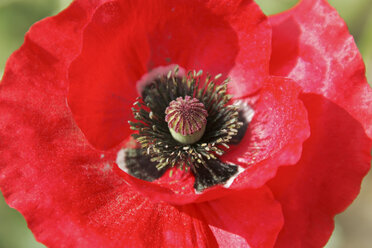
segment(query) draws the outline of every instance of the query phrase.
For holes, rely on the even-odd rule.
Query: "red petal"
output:
[[[84,209],[84,214],[80,213],[78,221],[82,230],[88,229],[91,233],[96,235],[95,239],[85,245],[85,247],[178,247],[217,247],[215,237],[206,223],[198,219],[199,213],[195,206],[190,205],[177,208],[165,203],[153,203],[147,198],[142,196],[137,193],[132,191],[126,186],[118,187],[107,196],[107,192],[95,193],[93,199],[91,193],[87,202],[79,200],[80,206],[76,206]],[[100,198],[103,196],[109,200],[103,202]],[[84,205],[86,203],[90,206],[88,209]]]
[[[343,109],[323,97],[313,94],[304,94],[302,98],[308,110],[311,129],[311,136],[304,144],[301,160],[294,166],[280,168],[277,175],[269,184],[273,191],[276,198],[281,202],[285,220],[285,225],[279,236],[276,247],[321,247],[325,245],[334,228],[333,219],[334,215],[344,210],[359,193],[361,181],[368,171],[370,166],[370,158],[371,140],[367,137],[361,124]]]
[[[301,89],[292,81],[288,79],[277,77],[272,77],[266,86],[262,88],[259,94],[259,100],[252,105],[255,112],[252,122],[249,125],[243,140],[236,146],[229,150],[222,158],[225,161],[242,166],[245,170],[233,183],[232,187],[247,187],[251,188],[260,187],[275,175],[277,168],[282,165],[294,164],[300,159],[302,148],[302,144],[309,136],[309,129],[306,110],[298,96]],[[249,102],[251,98],[246,98],[245,101]]]
[[[220,247],[273,247],[278,234],[282,227],[283,223],[283,219],[280,205],[274,199],[269,189],[265,187],[259,189],[239,191],[234,194],[227,197],[216,200],[198,204],[198,209],[203,215],[205,220],[210,226],[215,236]]]
[[[365,70],[362,58],[352,37],[349,33],[346,25],[333,8],[325,0],[303,0],[297,7],[289,11],[270,18],[273,28],[273,49],[270,67],[271,73],[275,75],[287,76],[293,79],[303,87],[305,92],[320,94],[347,110],[353,117],[361,122],[370,137],[372,137],[372,90],[368,85],[365,78]]]
[[[201,69],[213,74],[230,74],[233,79],[230,91],[238,97],[256,90],[267,75],[270,55],[271,30],[266,18],[255,3],[248,1],[241,3],[237,1],[221,1],[205,4],[198,1],[163,1],[145,1],[146,6],[144,9],[144,3],[135,1],[111,1],[98,9],[84,31],[83,46],[80,56],[71,65],[69,76],[70,84],[68,102],[76,121],[91,144],[100,149],[108,149],[120,143],[130,133],[127,121],[132,118],[131,105],[137,96],[135,84],[142,76],[152,69],[162,65],[177,64],[186,69]]]
[[[100,149],[108,149],[118,144],[130,134],[128,120],[134,118],[131,109],[137,95],[135,83],[146,71],[145,67],[149,56],[147,40],[143,39],[146,35],[141,18],[134,18],[138,11],[138,6],[131,6],[128,0],[124,2],[129,6],[123,6],[117,1],[111,1],[100,6],[95,13],[84,31],[83,41],[81,54],[72,64],[69,71],[69,89],[68,102],[77,123],[92,145]]]
[[[108,161],[113,159],[108,153],[103,161],[96,153],[87,151],[82,146],[74,146],[72,141],[70,151],[63,150],[58,146],[54,148],[50,146],[38,154],[32,154],[28,151],[27,158],[22,157],[9,160],[13,166],[6,166],[1,172],[3,177],[0,182],[3,191],[9,205],[21,211],[27,220],[29,226],[34,233],[37,239],[49,247],[151,247],[155,246],[164,247],[216,247],[216,241],[207,224],[188,214],[196,211],[192,206],[183,207],[179,209],[164,203],[154,203],[131,189],[119,178],[112,173],[112,168]],[[35,138],[32,134],[25,137],[24,132],[22,137],[32,151],[35,145],[30,140]],[[63,157],[51,164],[49,160],[51,155]],[[26,116],[14,120],[23,122],[30,117],[25,113],[21,113]],[[38,148],[43,148],[48,145],[43,141]],[[14,152],[13,143],[7,143]],[[45,123],[41,123],[40,128],[45,128]],[[61,145],[65,145],[64,140],[60,139]],[[24,163],[22,168],[20,162]]]
[[[200,68],[208,72],[215,74],[221,73],[230,77],[231,81],[229,85],[230,92],[235,98],[239,98],[255,92],[264,84],[269,70],[269,63],[271,51],[271,28],[267,21],[266,17],[254,1],[210,0],[208,6],[212,11],[218,15],[222,15],[227,22],[230,32],[222,33],[218,30],[209,31],[213,34],[211,37],[206,36],[206,40],[210,40],[212,36],[222,44],[208,42],[196,53],[194,57],[196,61],[187,67],[188,69]],[[234,36],[234,40],[227,40],[226,35]],[[236,52],[232,58],[230,51]],[[235,48],[228,49],[233,46]]]

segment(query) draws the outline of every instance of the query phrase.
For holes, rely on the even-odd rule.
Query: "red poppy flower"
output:
[[[70,7],[58,15],[35,24],[26,36],[24,45],[9,59],[0,88],[0,185],[8,204],[21,212],[38,240],[51,247],[321,247],[326,243],[333,229],[333,217],[347,207],[358,194],[361,181],[369,168],[372,131],[372,92],[365,79],[362,59],[345,24],[332,7],[322,0],[304,0],[290,11],[266,19],[254,2],[215,0],[207,1],[187,0],[173,1],[75,0]],[[200,141],[177,146],[164,128],[166,122],[157,118],[165,114],[163,105],[181,96],[180,100],[171,104],[173,109],[166,110],[168,126],[176,131],[182,129],[171,123],[175,110],[186,105],[190,115],[204,104],[203,116],[177,117],[184,123],[196,119],[201,121],[181,130],[187,135],[201,123],[207,123]],[[217,76],[214,85],[199,94],[200,88],[193,82],[206,80],[205,74],[192,73],[181,78],[183,72],[201,69],[214,76],[221,73],[231,78],[227,88]],[[176,66],[180,66],[180,76],[163,74]],[[180,153],[178,157],[169,151],[169,143]],[[173,160],[176,165],[183,163],[188,171],[171,166]],[[139,148],[139,142],[149,149],[147,153]],[[127,123],[135,118],[140,121]]]

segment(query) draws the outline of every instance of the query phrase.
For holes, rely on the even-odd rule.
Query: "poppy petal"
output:
[[[303,0],[294,8],[289,11],[270,17],[273,28],[273,48],[270,66],[270,74],[288,77],[296,81],[303,88],[304,92],[322,95],[347,110],[353,117],[361,122],[369,136],[372,137],[372,102],[371,98],[372,90],[366,80],[364,63],[353,38],[350,34],[345,23],[335,10],[324,0]]]
[[[310,136],[307,116],[307,112],[302,102],[298,97],[301,89],[296,83],[289,79],[278,77],[272,77],[260,91],[257,96],[249,97],[243,100],[253,107],[254,113],[253,119],[249,124],[245,135],[239,144],[227,151],[222,160],[234,164],[239,165],[245,169],[237,178],[234,182],[231,187],[247,187],[249,188],[260,187],[270,179],[275,176],[276,171],[280,165],[294,164],[300,159],[302,148],[302,143]]]
[[[172,206],[165,203],[155,203],[143,196],[133,191],[126,185],[121,187],[117,187],[111,194],[111,197],[104,196],[109,199],[107,202],[99,202],[101,196],[95,193],[96,199],[90,195],[88,204],[84,200],[80,202],[80,208],[84,208],[85,214],[79,219],[80,225],[82,230],[89,229],[93,231],[96,236],[95,240],[101,241],[101,244],[94,241],[85,247],[172,247],[217,247],[216,240],[208,225],[203,221],[198,218],[198,210],[192,205],[177,207]],[[92,208],[88,209],[84,205],[89,205]]]
[[[282,204],[285,222],[283,229],[279,236],[276,247],[284,247],[293,246],[297,247],[308,246],[321,247],[325,245],[334,228],[333,217],[344,210],[354,199],[358,195],[362,178],[366,175],[370,167],[371,157],[370,153],[372,142],[365,133],[361,124],[342,108],[321,96],[314,94],[303,94],[301,98],[308,110],[311,130],[311,136],[304,144],[301,160],[294,166],[281,167],[278,171],[277,175],[269,184],[276,199]]]
[[[134,84],[146,71],[145,69],[149,54],[147,41],[142,38],[146,35],[144,29],[139,27],[144,25],[142,21],[132,16],[139,7],[135,5],[133,6],[126,0],[127,6],[122,6],[119,1],[111,1],[100,6],[96,11],[84,31],[82,39],[82,49],[80,54],[72,63],[69,70],[69,85],[68,104],[79,127],[93,146],[102,150],[110,149],[125,139],[130,133],[128,120],[132,118],[131,108],[137,96]]]
[[[205,221],[210,225],[211,229],[215,236],[220,247],[272,247],[277,239],[277,236],[283,225],[283,219],[280,204],[274,199],[272,194],[268,188],[266,186],[253,190],[247,190],[239,191],[232,195],[215,200],[197,204],[199,210],[204,217]]]
[[[211,10],[219,16],[227,21],[228,27],[234,32],[228,33],[229,28],[223,33],[219,30],[215,28],[209,31],[210,35],[205,36],[204,46],[200,46],[201,49],[197,51],[193,56],[194,60],[186,68],[191,69],[199,68],[216,75],[220,73],[227,75],[232,79],[229,85],[230,94],[235,98],[239,98],[253,93],[259,89],[264,83],[269,71],[269,65],[271,50],[271,29],[266,17],[255,2],[250,0],[246,1],[242,1],[210,0],[207,5]]]

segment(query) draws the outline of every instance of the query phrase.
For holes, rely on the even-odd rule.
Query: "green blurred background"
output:
[[[0,0],[0,76],[1,76],[7,59],[13,51],[17,49],[23,42],[23,38],[25,33],[33,23],[47,16],[53,15],[68,6],[71,0]],[[331,239],[326,248],[372,248],[372,173],[369,173],[363,182],[361,193],[349,209],[336,217],[336,227]],[[336,8],[349,26],[350,31],[354,36],[358,46],[363,56],[367,69],[367,78],[372,81],[372,0],[329,0],[332,6]],[[0,248],[35,248],[44,246],[37,242],[28,228],[24,219],[17,211],[8,207],[0,193]],[[280,12],[287,9],[296,4],[297,0],[256,0],[266,14],[272,14]]]

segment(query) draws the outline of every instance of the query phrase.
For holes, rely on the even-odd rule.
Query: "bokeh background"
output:
[[[20,47],[23,42],[24,35],[32,24],[39,20],[57,13],[68,6],[72,0],[0,0],[0,78],[2,74],[7,59],[13,51]],[[371,171],[363,181],[361,193],[348,210],[336,217],[336,228],[326,248],[372,248],[372,175]],[[372,0],[329,0],[330,4],[335,7],[346,22],[355,39],[364,59],[367,69],[367,77],[370,83],[372,82]],[[41,244],[36,242],[24,219],[21,214],[7,206],[1,194],[0,195],[0,248],[35,248],[46,247]],[[278,13],[287,9],[296,4],[297,0],[256,0],[263,10],[267,15]]]

